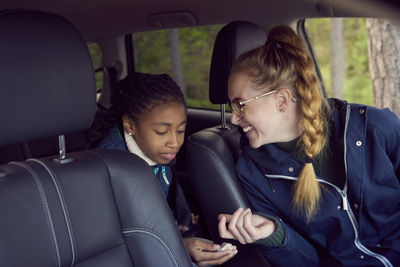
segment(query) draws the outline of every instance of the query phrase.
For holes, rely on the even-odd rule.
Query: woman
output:
[[[258,244],[263,253],[275,266],[400,266],[400,119],[387,109],[379,109],[364,105],[352,104],[336,99],[325,100],[320,93],[312,59],[307,54],[305,46],[295,32],[286,26],[277,26],[270,31],[265,45],[241,55],[232,68],[228,85],[230,102],[233,111],[231,121],[242,128],[248,142],[244,145],[236,166],[239,179],[254,210],[240,208],[231,215],[219,214],[219,230],[221,238],[232,238],[241,242]]]
[[[193,236],[199,234],[198,217],[191,213],[173,166],[177,154],[184,141],[186,122],[186,102],[180,89],[172,79],[166,74],[159,75],[145,74],[136,72],[117,83],[117,92],[112,98],[112,109],[96,120],[90,132],[94,147],[106,149],[114,149],[128,151],[137,155],[147,162],[152,168],[159,181],[162,190],[177,221],[178,227],[184,238],[184,243],[192,259],[199,265],[214,265],[223,263],[233,257],[237,252],[236,247],[226,251],[218,252],[220,246]]]

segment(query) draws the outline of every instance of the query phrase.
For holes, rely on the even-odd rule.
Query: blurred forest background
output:
[[[373,94],[371,78],[368,63],[368,39],[366,27],[366,19],[361,18],[357,19],[351,18],[342,20],[342,32],[343,44],[339,44],[338,49],[343,49],[335,55],[333,43],[340,41],[339,37],[332,41],[331,34],[332,26],[335,26],[335,21],[327,18],[325,19],[315,19],[306,21],[306,27],[312,42],[319,66],[324,82],[328,96],[333,96],[345,99],[350,102],[354,102],[373,105]],[[333,80],[332,79],[333,73],[332,62],[339,57],[343,57],[344,62],[342,68],[343,74],[342,91],[335,94],[332,87]]]
[[[345,99],[350,102],[355,102],[364,104],[390,107],[391,103],[381,103],[375,99],[378,94],[374,90],[369,67],[369,36],[368,29],[371,33],[371,19],[357,18],[333,19],[325,18],[323,19],[311,19],[306,21],[306,25],[323,79],[327,95]],[[212,105],[209,101],[208,94],[209,72],[213,46],[217,33],[223,25],[213,25],[138,33],[133,34],[136,70],[141,72],[156,73],[167,73],[177,81],[185,95],[189,106],[205,108],[219,109],[219,105]],[[101,56],[97,51],[95,45],[89,45],[95,65],[101,66]],[[375,81],[375,86],[384,89],[382,81]],[[98,72],[97,79],[101,84],[102,75]],[[396,54],[394,59],[399,62],[400,55]],[[396,88],[396,93],[400,94],[400,88]],[[398,64],[394,67],[400,72]]]
[[[171,46],[172,40],[170,30],[163,30],[134,34],[135,65],[137,70],[141,72],[158,73],[168,73],[180,86],[186,97],[189,106],[195,107],[212,108],[219,108],[219,105],[212,105],[208,99],[208,93],[209,73],[213,46],[217,33],[223,25],[214,25],[212,26],[203,26],[188,28],[182,28],[178,29],[179,47],[179,58],[177,59],[171,56]],[[172,61],[180,60],[181,73],[175,74],[173,66],[178,64]]]

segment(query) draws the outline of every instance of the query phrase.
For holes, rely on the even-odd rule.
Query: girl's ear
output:
[[[128,133],[129,135],[133,135],[134,133],[134,127],[133,122],[130,118],[125,115],[124,114],[122,118],[123,122],[123,126],[124,128]]]
[[[286,112],[286,111],[288,108],[289,103],[290,103],[292,98],[291,95],[291,91],[287,88],[280,88],[276,94],[276,105],[279,112]]]

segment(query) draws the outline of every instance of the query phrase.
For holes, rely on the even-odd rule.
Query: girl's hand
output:
[[[233,246],[232,249],[228,249],[219,253],[218,249],[220,248],[220,245],[214,244],[211,240],[207,240],[194,237],[184,238],[184,243],[187,249],[190,256],[194,262],[200,266],[215,265],[219,265],[227,261],[237,254],[236,246]]]
[[[238,208],[232,215],[226,214],[219,214],[218,216],[219,222],[218,226],[220,238],[234,239],[238,240],[242,244],[251,243],[260,239],[266,238],[273,233],[276,229],[274,222],[262,216],[256,214],[252,214],[250,209],[243,210],[243,208]]]

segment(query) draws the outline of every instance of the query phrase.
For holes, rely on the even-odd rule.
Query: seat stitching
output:
[[[32,176],[36,184],[38,189],[46,218],[50,234],[50,238],[53,244],[53,247],[55,251],[55,255],[56,261],[57,266],[61,266],[59,250],[57,240],[53,223],[50,210],[49,209],[47,201],[44,190],[39,178],[34,170],[29,166],[23,163],[17,162],[10,162],[9,164],[17,165],[18,166],[28,171]]]
[[[127,229],[122,229],[122,234],[126,236],[138,234],[148,234],[152,237],[161,242],[162,245],[167,249],[168,253],[172,260],[176,265],[176,266],[180,266],[180,264],[178,264],[179,260],[174,254],[169,247],[168,248],[167,242],[161,235],[156,232],[149,229],[139,228],[125,228]],[[104,158],[101,154],[91,150],[84,151],[95,156],[99,158],[107,165],[105,158]],[[111,177],[111,174],[109,174],[109,177]],[[112,182],[111,185],[112,187]],[[114,189],[113,192],[114,194]]]
[[[43,166],[47,171],[49,173],[55,187],[62,207],[64,218],[66,223],[70,241],[71,245],[72,256],[72,260],[71,267],[75,264],[77,256],[77,252],[75,242],[75,237],[73,232],[72,225],[68,211],[68,207],[65,200],[63,193],[59,184],[59,182],[54,172],[42,161],[37,159],[32,158],[27,160],[28,161],[32,161],[37,163]]]
[[[178,264],[178,260],[175,256],[171,249],[169,247],[166,241],[167,240],[164,240],[162,236],[156,232],[151,230],[152,229],[136,228],[127,228],[122,230],[123,235],[127,236],[132,235],[148,235],[161,243],[166,249],[170,257],[176,266],[180,266],[180,264]]]

